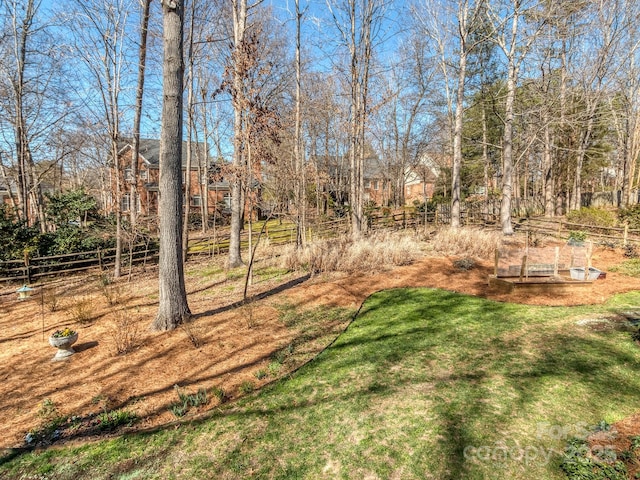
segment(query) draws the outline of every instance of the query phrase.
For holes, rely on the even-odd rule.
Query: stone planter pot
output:
[[[58,349],[53,359],[54,361],[63,360],[70,356],[74,354],[75,352],[72,346],[78,339],[78,334],[77,332],[72,335],[63,337],[49,337],[49,342],[51,346]]]

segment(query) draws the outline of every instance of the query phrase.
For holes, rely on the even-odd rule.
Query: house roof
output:
[[[146,161],[150,168],[158,168],[160,156],[160,140],[154,139],[141,139],[139,145],[139,155]],[[206,144],[202,142],[192,142],[191,147],[191,151],[192,155],[191,160],[193,169],[197,167],[197,155],[201,155],[206,152],[209,165],[214,162],[206,150]],[[119,155],[122,155],[133,148],[133,139],[124,139],[119,142]],[[182,149],[182,167],[186,169],[187,161],[187,142],[183,140]]]
[[[346,155],[332,156],[327,157],[327,156],[320,155],[315,157],[317,162],[324,167],[329,175],[336,178],[339,175],[348,176],[349,168],[349,160]],[[385,172],[385,167],[379,157],[374,152],[368,152],[371,153],[364,158],[364,166],[363,177],[365,180],[374,179],[380,179],[387,178],[389,174]]]

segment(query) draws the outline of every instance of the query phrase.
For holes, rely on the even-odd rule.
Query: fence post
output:
[[[628,241],[628,234],[629,226],[628,222],[625,222],[624,227],[623,246],[625,246],[626,248]]]
[[[522,282],[523,280],[523,278],[527,272],[526,273],[527,267],[527,254],[523,255],[522,260],[520,272],[520,276],[519,281]]]
[[[100,271],[103,271],[102,254],[101,249],[102,248],[98,247],[97,252],[99,267]]]
[[[25,275],[26,276],[27,284],[31,283],[31,282],[30,259],[28,250],[25,249],[24,252]]]

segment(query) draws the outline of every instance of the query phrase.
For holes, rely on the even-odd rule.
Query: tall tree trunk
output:
[[[483,91],[482,96],[482,110],[481,114],[482,122],[482,154],[484,169],[484,182],[485,188],[484,197],[485,205],[484,207],[485,221],[489,221],[489,194],[491,186],[489,175],[490,169],[489,161],[490,163],[488,148],[488,128],[486,108],[485,95]],[[493,208],[490,214],[494,214]]]
[[[117,123],[114,123],[115,127],[112,133],[111,144],[111,153],[114,159],[115,181],[115,198],[113,204],[116,223],[116,241],[114,265],[114,278],[118,279],[121,275],[122,255],[122,239],[123,235],[122,226],[122,207],[121,203],[122,197],[121,167],[118,152]]]
[[[194,41],[193,37],[194,33],[195,0],[191,0],[190,4],[191,6],[189,30],[189,43],[187,56],[188,60],[187,79],[187,142],[186,163],[184,171],[184,219],[182,235],[183,249],[183,262],[187,262],[187,258],[189,235],[189,224],[191,197],[191,175],[193,144],[194,116],[194,95],[193,91],[194,81],[194,60],[193,49]]]
[[[297,173],[295,181],[296,185],[295,191],[297,216],[296,247],[301,249],[305,244],[305,216],[306,208],[305,193],[306,187],[304,165],[301,143],[301,47],[301,14],[299,0],[295,0],[296,30],[296,48],[295,52],[296,82],[295,105],[295,136],[294,153]]]
[[[233,174],[231,180],[231,218],[229,251],[227,264],[230,269],[242,265],[240,233],[241,235],[244,202],[243,197],[242,174],[244,163],[244,108],[245,110],[242,58],[244,54],[243,49],[247,18],[247,0],[232,0],[234,37],[232,57],[233,79],[234,138]]]
[[[15,113],[14,124],[18,173],[18,191],[21,214],[23,219],[29,226],[34,224],[29,203],[29,194],[32,188],[30,170],[31,154],[28,137],[24,111],[25,81],[24,75],[25,73],[28,44],[31,34],[31,29],[36,11],[34,0],[28,0],[24,10],[24,15],[22,19],[18,18],[18,12],[15,6],[12,15],[14,42],[14,52],[16,64],[15,76],[12,80]]]
[[[130,221],[132,229],[135,228],[137,222],[138,194],[138,163],[140,139],[140,127],[143,101],[144,91],[146,60],[148,28],[150,13],[150,5],[152,0],[143,0],[143,5],[140,32],[139,58],[138,65],[138,73],[136,93],[136,99],[133,126],[133,149],[131,163],[130,196]]]
[[[508,235],[514,234],[511,219],[511,208],[513,188],[513,135],[514,105],[516,89],[516,68],[510,60],[508,69],[507,90],[507,95],[505,105],[505,115],[503,141],[503,168],[502,191],[502,198],[500,212],[500,218],[503,234]]]
[[[580,137],[580,142],[577,154],[573,182],[571,209],[574,210],[578,210],[581,208],[582,180],[582,171],[586,154],[590,144],[594,125],[596,105],[595,107],[596,101],[593,100],[594,103],[592,107],[588,109],[588,117],[586,126]]]
[[[456,106],[454,122],[453,154],[452,175],[452,181],[451,222],[451,228],[459,228],[461,224],[461,193],[460,178],[462,162],[462,134],[463,120],[464,96],[467,56],[465,40],[461,39],[459,58],[458,80],[456,100]],[[464,31],[464,27],[462,25],[459,30]]]
[[[163,41],[164,49],[163,72],[163,100],[162,129],[160,147],[159,215],[160,223],[159,290],[159,309],[152,326],[154,330],[169,330],[188,320],[191,314],[187,302],[182,254],[182,172],[181,163],[183,110],[182,106],[183,80],[183,27],[184,9],[183,2],[179,0],[161,0],[163,8]]]
[[[208,229],[209,213],[209,158],[209,147],[208,140],[209,136],[204,97],[201,105],[202,113],[204,153],[199,158],[199,169],[198,174],[199,178],[201,202],[202,233],[206,233]],[[216,194],[214,206],[217,202],[217,194]],[[203,96],[206,95],[203,91]]]
[[[359,207],[361,203],[359,184],[359,179],[361,175],[359,168],[359,121],[360,111],[359,102],[360,98],[359,89],[359,57],[357,49],[357,39],[356,4],[355,0],[350,0],[349,6],[350,12],[350,57],[351,63],[350,68],[351,94],[350,117],[350,134],[349,155],[350,177],[350,195],[349,202],[351,213],[351,225],[352,235],[354,239],[360,238],[362,231],[362,219],[360,215],[361,208]]]
[[[544,124],[544,129],[543,133],[544,137],[542,169],[542,187],[544,199],[544,211],[546,217],[553,217],[555,213],[554,196],[554,189],[553,166],[551,151],[551,144],[550,119],[546,109],[543,120]]]

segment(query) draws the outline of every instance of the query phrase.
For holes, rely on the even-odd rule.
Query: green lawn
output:
[[[562,479],[559,455],[569,437],[602,420],[614,422],[640,409],[640,352],[627,333],[612,330],[597,332],[575,324],[581,318],[640,306],[640,292],[618,296],[605,306],[569,308],[536,307],[499,303],[438,290],[424,289],[397,289],[370,296],[352,325],[330,348],[291,377],[277,383],[235,405],[216,411],[211,417],[154,433],[133,435],[76,448],[51,449],[38,453],[16,453],[0,463],[0,478],[105,479],[165,478],[374,479]]]

